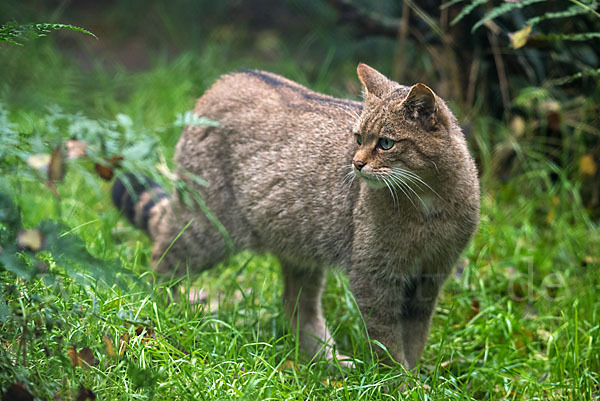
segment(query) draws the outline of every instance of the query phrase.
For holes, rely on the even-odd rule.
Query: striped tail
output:
[[[155,181],[147,177],[139,178],[132,174],[128,173],[118,177],[113,185],[112,192],[112,199],[114,204],[129,221],[139,228],[149,232],[148,227],[148,223],[153,207],[162,199],[167,197],[166,194]]]

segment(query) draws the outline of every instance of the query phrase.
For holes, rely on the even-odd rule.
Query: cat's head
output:
[[[355,125],[354,130],[356,149],[352,162],[355,175],[364,180],[371,188],[381,188],[390,187],[408,191],[407,185],[414,189],[432,184],[435,179],[451,145],[450,132],[454,127],[452,115],[441,99],[426,85],[418,83],[411,87],[401,86],[365,64],[359,64],[357,70],[360,81],[363,85],[364,103],[362,115]]]

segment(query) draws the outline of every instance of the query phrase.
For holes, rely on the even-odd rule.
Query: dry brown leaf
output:
[[[522,47],[526,44],[530,34],[532,30],[532,25],[527,25],[518,31],[508,34],[511,44],[515,50]]]
[[[77,397],[76,396],[76,401],[92,401],[96,400],[96,395],[89,389],[83,388],[85,387],[80,387]]]
[[[512,132],[515,136],[520,137],[525,133],[527,128],[527,124],[524,118],[518,115],[517,114],[510,122],[509,126]]]
[[[322,382],[325,386],[333,388],[339,388],[343,386],[343,383],[339,381],[323,380],[322,381]]]
[[[113,178],[114,174],[114,168],[120,168],[120,163],[124,158],[121,156],[113,156],[107,160],[110,165],[106,165],[98,163],[95,164],[95,170],[100,177],[105,180],[109,181]]]
[[[72,362],[74,367],[82,365],[79,359],[79,355],[77,351],[74,347],[72,347],[67,350],[67,353],[70,358]]]
[[[547,225],[552,225],[556,217],[556,213],[555,208],[552,208],[548,213],[545,219]]]
[[[546,116],[548,128],[553,131],[558,131],[560,130],[561,118],[559,111],[555,110],[552,110],[548,111]]]
[[[119,340],[120,346],[119,355],[122,356],[125,352],[127,349],[129,343],[130,337],[129,333],[125,332],[127,333],[122,334]]]
[[[524,302],[528,298],[529,292],[529,287],[527,283],[522,283],[516,280],[511,283],[512,285],[509,287],[511,299],[517,302]]]
[[[467,322],[468,322],[474,318],[479,313],[481,309],[480,302],[476,299],[474,298],[472,301],[470,308],[470,312],[467,318]]]
[[[22,383],[14,383],[8,387],[4,393],[1,398],[2,400],[21,401],[34,401],[33,395],[28,391]]]
[[[298,370],[298,368],[294,361],[290,360],[286,360],[280,367],[279,369],[280,371],[285,370]]]
[[[103,335],[103,340],[105,344],[107,355],[112,358],[113,357],[117,356],[116,355],[114,348],[113,343],[109,337],[105,335]]]
[[[580,172],[584,175],[593,176],[596,174],[597,169],[597,165],[595,161],[593,156],[591,154],[587,154],[583,156],[582,156],[579,161],[579,168]]]
[[[585,268],[585,266],[597,264],[599,262],[599,258],[590,256],[588,255],[587,257],[586,255],[582,261],[582,264]]]
[[[92,350],[88,347],[84,347],[79,353],[79,360],[85,362],[85,364],[81,364],[79,365],[86,369],[92,366],[93,366],[97,365],[98,361],[94,356]]]
[[[88,347],[84,347],[79,353],[73,346],[67,350],[67,352],[72,362],[74,367],[76,366],[80,366],[85,369],[87,369],[91,366],[94,366],[98,364],[98,360],[94,356],[92,350]]]
[[[64,153],[61,145],[56,146],[52,153],[48,167],[47,178],[49,182],[58,182],[62,181],[64,177],[66,172],[65,161]]]
[[[540,338],[545,341],[549,341],[553,340],[553,335],[548,331],[544,329],[538,329],[537,328],[536,333],[538,336]]]
[[[440,367],[445,368],[447,368],[452,362],[451,360],[448,360],[444,361],[440,363]]]
[[[138,326],[135,331],[138,336],[142,335],[143,333],[143,341],[147,341],[149,339],[156,339],[156,334],[153,329],[143,326]]]
[[[42,248],[43,244],[43,235],[40,230],[36,229],[26,229],[19,232],[17,238],[18,245],[23,248],[36,252]]]
[[[65,143],[67,150],[67,155],[68,159],[75,159],[86,156],[87,152],[86,147],[87,149],[87,142],[78,140],[69,140]]]

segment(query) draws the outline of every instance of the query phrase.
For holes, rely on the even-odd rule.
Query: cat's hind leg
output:
[[[189,270],[197,272],[208,269],[225,258],[228,250],[223,236],[208,219],[202,210],[190,210],[184,206],[177,192],[169,197],[154,181],[147,177],[139,177],[132,174],[124,174],[115,181],[112,192],[113,201],[116,207],[137,227],[145,230],[154,243],[152,253],[152,263],[157,272],[171,274],[176,273],[180,275]]]

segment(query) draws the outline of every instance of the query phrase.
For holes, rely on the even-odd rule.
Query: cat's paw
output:
[[[348,369],[356,369],[356,366],[355,362],[353,358],[342,354],[336,354],[330,357],[329,363],[336,368],[338,365],[343,368]]]

